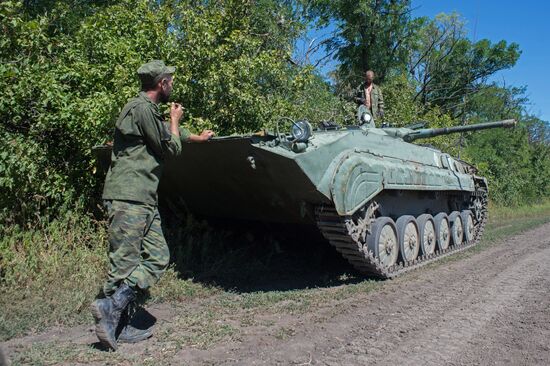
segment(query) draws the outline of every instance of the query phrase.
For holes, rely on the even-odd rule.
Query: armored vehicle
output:
[[[316,227],[327,241],[360,272],[370,276],[390,278],[472,246],[480,240],[487,220],[488,187],[486,179],[477,175],[477,170],[469,164],[432,147],[411,143],[418,139],[458,132],[514,126],[515,120],[509,120],[438,129],[412,128],[375,128],[368,114],[358,114],[362,125],[343,127],[331,126],[315,129],[306,121],[292,122],[290,133],[266,133],[213,138],[205,144],[184,144],[182,156],[168,162],[161,181],[161,192],[171,200],[183,200],[190,213],[204,217],[312,225]]]

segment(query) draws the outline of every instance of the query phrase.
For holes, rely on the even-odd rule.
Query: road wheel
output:
[[[450,243],[450,229],[449,220],[447,214],[442,212],[438,214],[434,217],[434,221],[438,248],[440,251],[444,251],[449,247]]]
[[[468,243],[472,242],[474,238],[475,229],[472,212],[469,210],[465,210],[461,212],[461,217],[463,225],[464,239],[465,242]]]
[[[420,245],[421,253],[424,255],[429,255],[435,253],[436,241],[436,232],[435,227],[434,220],[432,216],[428,214],[423,214],[418,217],[416,221],[419,229]]]
[[[373,255],[380,260],[381,264],[387,267],[393,266],[397,261],[399,250],[396,226],[392,219],[388,217],[380,217],[375,220],[372,225],[366,241],[368,250],[375,254]]]
[[[461,244],[463,240],[464,234],[463,226],[461,216],[459,212],[455,211],[454,211],[449,215],[449,219],[451,226],[451,237],[453,245],[457,246]]]
[[[405,215],[398,218],[396,224],[399,242],[400,251],[402,260],[406,262],[412,261],[416,259],[418,255],[420,247],[420,241],[417,223],[414,217],[409,215]]]

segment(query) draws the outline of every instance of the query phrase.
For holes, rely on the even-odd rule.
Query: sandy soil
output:
[[[463,259],[422,269],[389,282],[374,292],[356,294],[343,301],[335,301],[333,306],[319,306],[307,315],[261,314],[276,327],[244,327],[237,341],[217,343],[205,350],[190,347],[181,349],[169,362],[175,364],[328,365],[538,365],[550,365],[550,223],[539,227],[496,244],[481,252]],[[55,339],[80,343],[95,342],[88,326],[69,329],[54,329],[42,335],[12,340],[3,345],[8,354],[24,343]],[[121,350],[136,354],[162,346],[162,342],[155,338],[138,345],[122,345]],[[161,320],[170,318],[171,309],[165,306],[158,306],[149,310]],[[273,329],[288,329],[284,336],[273,335]]]

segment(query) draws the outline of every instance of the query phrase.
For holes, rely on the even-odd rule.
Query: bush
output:
[[[161,59],[177,67],[173,100],[182,101],[186,109],[185,123],[195,131],[205,128],[214,128],[219,135],[255,131],[265,127],[272,127],[279,116],[296,116],[303,110],[312,111],[316,108],[334,108],[331,100],[337,100],[313,73],[311,68],[295,66],[289,63],[292,42],[300,30],[300,22],[290,22],[282,29],[272,17],[264,16],[266,11],[290,12],[290,8],[278,5],[274,2],[208,2],[199,4],[184,2],[162,2],[143,0],[125,0],[114,3],[104,1],[78,2],[50,1],[47,6],[40,2],[6,1],[0,3],[0,25],[4,35],[0,44],[0,140],[3,148],[0,157],[0,223],[28,222],[45,214],[56,214],[79,202],[87,209],[93,208],[101,189],[102,178],[96,175],[92,147],[111,139],[114,122],[122,106],[137,93],[139,86],[134,72],[141,64],[152,59]],[[315,107],[319,99],[313,100],[310,95],[319,96],[327,102]]]

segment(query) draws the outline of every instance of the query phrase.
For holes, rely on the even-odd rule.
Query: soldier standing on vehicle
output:
[[[365,71],[365,76],[364,81],[355,92],[355,96],[354,101],[359,105],[365,105],[371,114],[374,120],[379,118],[383,118],[384,114],[384,104],[382,92],[379,86],[373,83],[376,74],[371,70]]]
[[[125,105],[116,123],[111,163],[105,182],[103,197],[108,212],[109,226],[108,232],[110,265],[107,280],[103,286],[104,298],[95,300],[90,307],[96,323],[96,334],[102,344],[116,351],[117,345],[117,334],[119,342],[137,342],[152,336],[152,329],[138,329],[131,326],[127,315],[128,307],[136,298],[136,291],[144,291],[157,282],[168,266],[170,256],[168,247],[162,232],[157,199],[157,188],[166,157],[180,155],[183,140],[198,142],[206,141],[213,136],[213,131],[206,130],[197,136],[178,126],[184,109],[178,103],[172,103],[170,113],[170,124],[165,123],[158,107],[158,103],[167,103],[172,92],[174,67],[166,66],[163,61],[155,60],[141,66],[137,71],[141,82],[142,90],[139,95]]]

